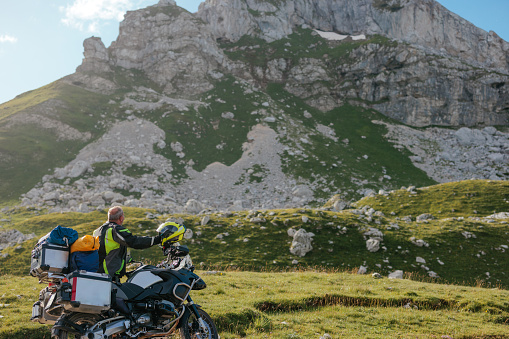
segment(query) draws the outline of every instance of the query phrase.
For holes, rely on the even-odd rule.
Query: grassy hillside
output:
[[[494,211],[508,211],[509,181],[465,181],[421,189],[407,198],[405,191],[396,191],[387,198],[382,196],[362,200],[356,204],[358,208],[367,204],[377,210],[384,212],[385,216],[358,215],[354,210],[335,212],[318,209],[297,209],[253,211],[230,213],[209,213],[210,221],[205,225],[201,225],[202,216],[190,215],[171,215],[183,219],[188,228],[194,232],[193,238],[186,241],[190,248],[192,257],[196,266],[206,268],[240,267],[244,269],[262,270],[266,269],[275,270],[297,267],[324,267],[348,269],[364,266],[371,272],[378,272],[385,275],[396,270],[402,270],[424,278],[430,270],[441,276],[434,281],[474,285],[480,283],[492,286],[509,287],[509,276],[503,267],[509,267],[509,260],[504,247],[509,245],[509,227],[506,220],[491,220],[484,218]],[[106,219],[106,210],[86,214],[76,213],[37,215],[37,211],[17,209],[0,216],[11,221],[2,225],[4,229],[15,228],[27,233],[34,232],[41,237],[57,225],[75,228],[81,234],[89,234]],[[170,215],[154,215],[155,211],[126,208],[126,224],[136,235],[155,235],[156,226]],[[7,258],[0,259],[0,274],[28,274],[30,252],[37,239],[22,244],[19,248],[13,247],[3,251],[10,254]],[[304,229],[315,234],[313,241],[313,250],[302,257],[293,256],[289,250],[293,239],[286,234],[289,228]],[[372,227],[384,233],[380,251],[373,253],[367,251],[365,233]],[[153,248],[146,250],[132,250],[133,257],[155,262],[162,260],[160,249]],[[409,214],[405,208],[402,215],[397,209],[391,216],[392,208],[383,211],[384,205],[377,205],[376,201],[390,202],[393,195],[397,206],[412,206],[412,219],[402,219]],[[414,221],[417,215],[433,212],[436,219],[423,222]],[[427,205],[425,201],[441,201],[443,216]],[[469,208],[474,208],[478,211],[474,218],[469,218]],[[260,223],[251,221],[255,215],[266,220]],[[465,199],[458,192],[468,192],[472,197]],[[421,240],[428,245],[419,247],[415,240]],[[416,261],[417,256],[427,261],[423,264]],[[441,195],[457,197],[444,200]],[[456,191],[456,196],[452,195],[452,186]]]
[[[204,271],[197,271],[207,284],[207,289],[193,292],[193,299],[205,309],[215,320],[221,338],[318,338],[326,333],[335,338],[508,338],[509,314],[509,292],[505,290],[432,284],[407,280],[374,279],[370,276],[362,276],[331,271],[263,272],[258,273],[231,271],[211,275]],[[0,297],[0,339],[22,339],[49,338],[49,326],[30,323],[31,307],[43,285],[39,285],[33,277],[0,276],[0,283],[3,293]]]
[[[361,200],[355,205],[359,207],[368,205],[388,215],[391,214],[402,217],[409,215],[415,217],[423,213],[429,213],[440,219],[454,217],[485,216],[500,212],[509,212],[509,186],[507,181],[499,181],[467,180],[469,181],[454,182],[420,188],[415,194],[403,189],[394,191],[386,196],[382,195],[378,195],[374,197],[368,197]]]
[[[317,338],[327,333],[334,338],[508,338],[509,314],[509,284],[507,246],[509,242],[509,219],[495,220],[486,217],[494,212],[509,211],[509,182],[472,180],[417,189],[414,194],[402,189],[386,195],[362,199],[354,207],[366,210],[370,207],[384,213],[360,214],[355,210],[336,212],[321,209],[296,209],[209,214],[210,222],[201,226],[201,216],[177,214],[194,233],[193,238],[184,242],[190,247],[193,260],[208,285],[207,289],[194,293],[194,297],[215,319],[222,338]],[[40,288],[36,279],[28,276],[31,250],[37,239],[3,250],[9,256],[0,260],[0,338],[49,338],[49,327],[30,323],[31,306],[36,299]],[[41,211],[14,208],[0,215],[2,230],[13,228],[42,236],[58,224],[76,229],[81,234],[89,234],[107,218],[105,209],[85,214],[80,213],[46,214]],[[170,216],[142,209],[125,208],[126,224],[135,234],[154,235],[156,226]],[[289,228],[302,228],[314,233],[313,250],[300,259],[289,253],[291,239],[286,233]],[[382,249],[375,253],[366,251],[364,232],[372,227],[383,231]],[[403,280],[376,279],[371,276],[354,274],[361,265],[368,266],[368,273],[379,272],[384,276],[397,269],[405,271]],[[158,247],[132,253],[134,258],[154,263],[163,259]],[[440,278],[431,278],[415,257],[425,258],[427,268],[439,274]],[[436,219],[416,223],[415,216],[431,212]],[[254,216],[263,217],[266,222],[254,223],[250,221]],[[417,238],[429,245],[420,247],[414,243]],[[224,274],[205,274],[211,270],[221,270]]]
[[[64,166],[74,159],[81,148],[101,135],[105,130],[103,126],[96,123],[101,119],[100,114],[105,112],[108,100],[107,96],[92,93],[75,86],[68,85],[61,82],[56,82],[36,90],[24,94],[0,106],[0,203],[17,203],[21,193],[25,193],[36,185],[44,175],[52,173],[55,168]],[[35,122],[10,124],[9,118],[15,117],[22,121],[32,114],[61,122],[81,132],[91,132],[91,140],[62,140],[57,137],[58,133],[55,129],[43,128]]]
[[[289,149],[281,155],[285,173],[299,183],[313,183],[317,200],[325,199],[333,192],[340,192],[349,199],[358,199],[364,195],[358,190],[371,189],[392,189],[406,185],[427,186],[435,183],[421,170],[412,165],[407,152],[397,150],[385,137],[386,127],[373,124],[371,120],[387,120],[382,114],[361,107],[357,101],[347,102],[341,107],[325,113],[309,105],[310,97],[305,100],[289,93],[283,83],[272,83],[264,79],[257,79],[257,86],[227,74],[214,82],[214,89],[195,97],[204,105],[177,110],[171,103],[164,103],[151,110],[144,110],[119,104],[127,97],[140,102],[162,102],[162,87],[150,80],[141,70],[128,70],[117,67],[110,73],[98,75],[119,87],[112,94],[94,93],[84,89],[84,84],[76,81],[71,85],[66,81],[59,81],[23,94],[0,106],[0,204],[16,204],[21,194],[26,193],[57,167],[63,167],[75,158],[81,149],[107,132],[112,123],[133,115],[153,122],[166,132],[166,148],[153,150],[173,161],[172,181],[177,184],[187,175],[185,169],[192,160],[194,170],[201,171],[216,160],[229,166],[240,158],[247,134],[256,124],[263,123],[266,117],[275,117],[276,122],[265,123],[282,135],[279,141]],[[266,69],[268,61],[282,58],[290,65],[296,65],[306,58],[326,58],[332,80],[321,84],[330,88],[337,86],[336,67],[348,61],[352,51],[370,43],[393,47],[395,43],[376,35],[365,41],[353,41],[336,44],[328,42],[308,29],[298,29],[295,33],[284,39],[270,43],[246,36],[234,44],[220,45],[232,60],[245,62],[248,67]],[[41,128],[38,121],[26,123],[27,119],[34,115],[58,121],[83,133],[90,132],[92,137],[87,140],[63,140],[58,137],[55,129]],[[334,141],[316,130],[318,125],[330,127],[338,139]],[[171,143],[177,141],[184,145],[185,157],[180,159],[171,148]],[[226,119],[221,116],[228,112],[235,114],[233,119]],[[253,168],[258,173],[266,168]],[[136,91],[142,87],[152,91]],[[121,192],[136,195],[140,192]],[[89,175],[102,174],[97,171]],[[19,122],[12,124],[13,118]]]

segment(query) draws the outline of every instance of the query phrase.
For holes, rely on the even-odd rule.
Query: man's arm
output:
[[[114,227],[114,229],[112,233],[114,240],[122,245],[136,249],[143,249],[148,248],[156,244],[159,244],[161,241],[159,236],[154,237],[136,236],[131,233],[128,229],[122,226],[118,225]]]

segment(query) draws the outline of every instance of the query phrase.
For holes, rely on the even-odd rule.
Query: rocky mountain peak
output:
[[[176,2],[173,0],[160,0],[157,5],[158,6],[176,6]]]
[[[177,6],[174,0],[162,0],[156,5],[134,11],[127,12],[124,19],[120,24],[119,37],[106,49],[100,39],[93,37],[84,41],[84,59],[82,65],[77,68],[77,72],[86,72],[99,73],[111,71],[111,67],[121,67],[125,69],[135,69],[144,71],[149,78],[162,87],[165,94],[172,94],[178,96],[190,96],[212,89],[208,73],[217,68],[223,62],[224,57],[207,25],[201,20],[185,10]]]
[[[55,84],[74,96],[61,96],[48,108],[48,102],[34,106],[31,119],[10,120],[13,126],[38,120],[40,127],[55,126],[38,117],[43,113],[54,118],[60,114],[70,125],[68,131],[82,130],[74,161],[61,161],[52,174],[41,168],[42,180],[23,197],[23,204],[85,211],[114,203],[179,211],[190,201],[198,200],[205,206],[234,209],[297,206],[322,202],[338,192],[349,199],[378,189],[389,190],[402,185],[421,185],[479,177],[495,180],[507,178],[509,146],[506,129],[496,130],[492,125],[509,125],[509,70],[507,64],[507,43],[491,32],[482,31],[432,0],[206,0],[194,14],[177,6],[173,0],[163,0],[153,6],[126,13],[118,38],[108,48],[95,36],[84,41],[84,60],[76,73]],[[107,149],[122,149],[124,162],[118,164]],[[437,126],[472,127],[456,132]]]
[[[331,31],[349,35],[366,34],[370,35],[379,34],[389,38],[420,46],[453,56],[473,61],[483,66],[509,70],[509,44],[492,32],[488,33],[448,10],[434,0],[293,0],[269,1],[247,0],[207,0],[199,6],[198,16],[209,24],[216,38],[223,38],[236,41],[245,34],[256,34],[268,41],[278,40],[292,32],[296,26],[306,25],[324,31]]]

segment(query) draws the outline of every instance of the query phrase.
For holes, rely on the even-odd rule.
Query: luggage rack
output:
[[[62,279],[66,278],[66,275],[62,273],[56,273],[48,272],[45,274],[43,274],[38,277],[39,279],[39,283],[57,283],[61,281]]]

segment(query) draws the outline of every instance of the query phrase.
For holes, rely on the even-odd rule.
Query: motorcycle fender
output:
[[[58,320],[52,328],[51,333],[52,331],[52,337],[55,336],[59,336],[60,329],[61,330],[63,330],[69,333],[73,333],[82,336],[85,332],[84,328],[79,325],[75,324],[64,317],[62,317],[58,319]]]

